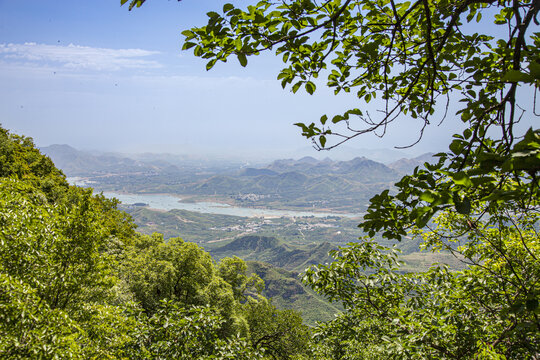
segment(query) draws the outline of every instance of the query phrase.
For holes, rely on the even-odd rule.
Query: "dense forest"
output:
[[[0,308],[0,353],[3,358],[62,358],[197,359],[220,358],[242,359],[263,358],[287,358],[306,353],[309,330],[298,313],[290,310],[277,310],[261,293],[264,285],[258,276],[246,276],[246,263],[237,257],[225,258],[216,264],[207,252],[197,245],[175,237],[165,243],[161,234],[142,235],[134,231],[135,226],[127,214],[116,209],[116,202],[94,194],[91,190],[68,185],[63,174],[34,147],[31,139],[11,134],[3,128],[0,133],[1,180],[0,185]]]
[[[297,311],[277,309],[263,294],[264,281],[247,271],[248,265],[237,257],[223,257],[218,263],[198,245],[175,238],[137,233],[129,215],[117,209],[117,203],[89,190],[68,185],[62,172],[35,148],[31,139],[0,129],[0,357],[8,359],[536,359],[540,358],[540,262],[539,215],[540,131],[533,127],[540,69],[538,21],[539,2],[527,0],[500,1],[482,0],[445,1],[331,0],[321,3],[309,0],[275,2],[263,0],[243,10],[227,3],[220,13],[208,12],[208,25],[184,31],[184,48],[207,60],[207,69],[234,56],[245,67],[249,57],[268,50],[282,56],[286,67],[277,75],[283,86],[315,92],[319,74],[327,75],[327,85],[337,93],[354,91],[363,104],[377,98],[383,101],[378,118],[357,108],[331,118],[324,114],[317,123],[297,125],[319,150],[329,149],[371,131],[382,135],[387,126],[397,126],[406,119],[421,122],[419,138],[440,112],[447,118],[450,99],[457,99],[461,107],[450,121],[461,121],[466,129],[454,135],[447,152],[436,154],[437,160],[404,176],[393,188],[372,197],[360,228],[368,236],[330,252],[331,263],[311,267],[303,274],[303,282],[342,310],[333,319],[308,328]],[[406,235],[419,240],[424,251],[449,253],[464,265],[459,271],[437,263],[422,271],[404,271],[397,247],[380,245],[375,235],[399,243]],[[146,0],[131,0],[129,8],[140,7]],[[469,31],[475,22],[486,34]]]

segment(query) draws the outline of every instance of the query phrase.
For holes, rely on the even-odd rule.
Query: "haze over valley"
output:
[[[43,152],[51,157],[72,181],[81,185],[90,185],[98,191],[113,192],[127,194],[169,194],[181,197],[183,202],[216,202],[242,207],[269,209],[359,214],[364,210],[372,196],[389,187],[403,175],[431,158],[431,154],[425,154],[418,157],[383,163],[371,160],[364,156],[336,162],[327,157],[322,159],[307,156],[295,159],[281,159],[266,163],[253,164],[247,161],[215,159],[204,157],[164,154],[123,155],[113,153],[95,154],[77,150],[67,145],[53,145],[41,148]],[[392,159],[392,151],[388,151],[388,159]],[[381,157],[384,151],[378,150]]]
[[[254,261],[249,267],[260,270],[260,277],[277,276],[278,280],[268,282],[267,290],[281,308],[309,309],[304,319],[310,323],[318,319],[330,319],[334,309],[318,302],[317,297],[300,283],[298,277],[308,266],[330,261],[329,251],[355,241],[364,234],[357,227],[371,197],[398,181],[402,175],[432,159],[432,153],[396,160],[393,151],[378,150],[370,152],[386,159],[386,163],[375,161],[364,156],[335,161],[327,157],[319,159],[308,156],[255,163],[236,159],[218,159],[200,156],[146,153],[134,155],[80,151],[68,145],[53,145],[41,148],[64,172],[71,182],[122,200],[120,208],[130,214],[143,234],[163,233],[165,239],[176,237],[202,245],[216,260],[228,256],[238,256],[247,261]],[[407,264],[404,269],[425,269],[434,261],[443,261],[459,269],[460,263],[448,255],[436,256],[418,251],[418,241],[406,239],[398,245],[403,253],[402,258]],[[377,237],[381,244],[392,246],[393,243]],[[268,266],[277,270],[268,270]]]

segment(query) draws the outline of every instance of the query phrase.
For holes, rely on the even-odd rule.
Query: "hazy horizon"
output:
[[[345,145],[339,147],[328,151],[318,151],[309,146],[281,151],[274,149],[274,151],[266,151],[264,155],[241,152],[212,152],[201,148],[199,152],[195,149],[180,151],[115,151],[103,149],[91,148],[79,148],[70,144],[51,144],[45,145],[35,144],[41,149],[45,149],[55,146],[68,146],[78,151],[95,155],[111,155],[135,158],[147,156],[170,156],[187,157],[195,159],[217,160],[221,159],[235,161],[248,161],[256,163],[262,163],[276,160],[289,159],[298,160],[305,157],[312,157],[318,160],[322,160],[328,158],[334,161],[345,161],[353,159],[357,157],[364,157],[378,162],[387,163],[395,161],[404,158],[414,158],[426,154],[426,152],[419,153],[411,151],[382,148],[357,148]]]

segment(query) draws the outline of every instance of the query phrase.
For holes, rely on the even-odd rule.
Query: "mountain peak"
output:
[[[317,164],[319,161],[313,157],[309,156],[305,156],[296,161],[299,163],[302,163]]]

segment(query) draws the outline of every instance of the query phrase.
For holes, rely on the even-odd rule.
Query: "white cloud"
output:
[[[5,44],[0,44],[0,59],[6,61],[21,61],[33,63],[37,63],[41,65],[59,65],[67,69],[82,70],[113,71],[124,69],[159,68],[163,66],[159,62],[147,58],[153,55],[159,54],[159,52],[140,49],[117,49],[97,48],[70,44],[66,46],[31,43],[17,44]]]

